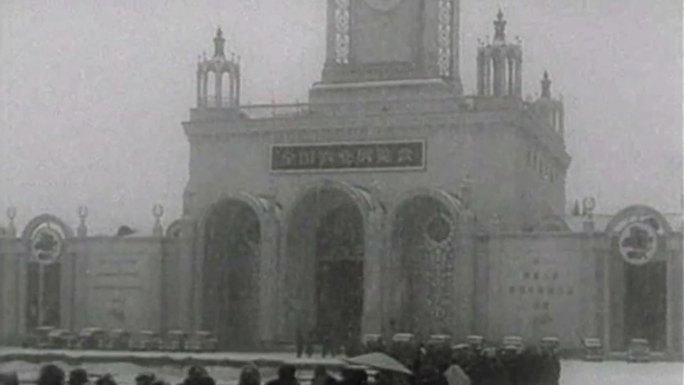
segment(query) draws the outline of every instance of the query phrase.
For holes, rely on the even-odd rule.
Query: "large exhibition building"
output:
[[[225,53],[221,29],[215,34],[213,55],[197,63],[197,102],[183,126],[190,146],[189,175],[181,217],[164,231],[159,222],[161,207],[154,210],[158,220],[151,237],[88,237],[85,209],[76,232],[54,215],[38,216],[19,233],[11,222],[0,242],[0,332],[9,341],[44,323],[76,331],[89,326],[135,330],[210,330],[226,349],[268,347],[293,341],[298,330],[348,334],[411,332],[420,336],[448,332],[458,339],[476,333],[494,341],[511,334],[534,340],[546,335],[557,335],[564,346],[579,346],[583,337],[599,337],[610,350],[623,350],[629,338],[646,337],[654,350],[680,357],[682,350],[682,219],[636,204],[610,216],[593,213],[595,202],[586,198],[575,213],[566,213],[565,179],[571,163],[564,141],[564,103],[553,96],[549,75],[540,73],[540,96],[535,100],[523,99],[523,52],[520,43],[508,41],[502,12],[495,17],[493,38],[477,48],[477,57],[463,61],[477,67],[476,94],[464,95],[459,73],[459,0],[328,0],[327,47],[321,80],[311,86],[307,104],[243,105],[240,101],[240,62]]]

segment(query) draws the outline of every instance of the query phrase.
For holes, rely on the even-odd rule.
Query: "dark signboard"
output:
[[[425,169],[425,141],[394,141],[389,142],[328,143],[320,144],[274,145],[271,150],[271,170],[282,172],[309,171],[378,170],[389,169],[400,170]]]

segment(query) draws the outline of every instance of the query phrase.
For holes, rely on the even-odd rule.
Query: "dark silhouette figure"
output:
[[[87,372],[84,369],[79,368],[72,370],[69,374],[68,385],[84,385],[88,383],[89,381]]]
[[[299,357],[300,359],[303,354],[305,341],[304,340],[304,336],[301,327],[298,327],[296,331],[296,341],[295,339],[296,347],[296,352],[298,359]]]
[[[286,364],[281,366],[278,370],[278,377],[275,379],[270,381],[265,385],[300,385],[296,377],[296,368],[292,365]]]
[[[42,367],[40,371],[39,377],[37,381],[37,385],[64,385],[65,379],[65,375],[64,371],[55,365],[50,364]]]

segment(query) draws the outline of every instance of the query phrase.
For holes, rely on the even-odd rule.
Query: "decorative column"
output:
[[[491,55],[485,53],[484,66],[484,96],[490,96],[492,92],[492,73],[491,75],[492,69],[492,60]]]
[[[10,238],[16,238],[17,233],[15,225],[14,220],[16,217],[16,208],[14,207],[9,207],[6,212],[9,222],[7,230],[7,236]]]
[[[209,71],[205,70],[202,75],[202,103],[204,107],[211,107],[209,106],[208,93],[208,87]]]
[[[87,227],[85,221],[87,217],[88,213],[88,208],[85,206],[79,206],[78,210],[78,214],[80,221],[79,227],[77,229],[77,236],[83,238],[87,236]]]
[[[515,83],[514,92],[516,96],[521,96],[522,94],[522,58],[521,56],[517,56],[515,60]]]
[[[153,236],[158,237],[163,237],[163,228],[161,224],[161,217],[163,216],[164,210],[163,206],[159,204],[155,204],[153,207],[152,211],[153,215],[155,218],[155,224],[153,230]]]
[[[219,71],[215,71],[215,107],[217,108],[221,108],[222,106],[222,81],[223,73]]]
[[[507,83],[506,96],[515,96],[514,73],[514,69],[515,63],[513,58],[509,54],[506,58],[507,68]]]
[[[197,80],[196,78],[197,85],[196,83],[197,101],[197,107],[203,107],[202,102],[203,97],[202,96],[203,72],[200,64],[198,64],[198,67],[196,75]]]
[[[477,55],[477,93],[480,97],[485,95],[485,72],[484,68],[485,64],[485,57],[483,49],[479,48]]]

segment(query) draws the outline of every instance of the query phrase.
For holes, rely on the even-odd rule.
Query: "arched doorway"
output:
[[[203,267],[203,329],[212,331],[217,337],[222,348],[241,349],[252,347],[258,339],[259,311],[259,262],[260,258],[261,226],[257,215],[250,205],[238,199],[227,199],[216,204],[206,218],[204,236],[205,245]]]
[[[22,239],[28,250],[28,256],[26,263],[25,327],[29,331],[41,326],[61,327],[63,322],[62,315],[62,261],[67,251],[66,239],[74,237],[72,231],[58,218],[52,215],[45,214],[32,219],[27,225],[22,234]]]
[[[646,338],[652,350],[665,352],[668,348],[667,333],[668,323],[668,269],[673,268],[668,262],[669,255],[666,238],[672,231],[668,222],[660,213],[650,207],[638,205],[623,209],[611,219],[605,230],[611,237],[612,255],[608,263],[610,280],[608,284],[610,296],[610,342],[612,350],[625,350],[632,338]]]
[[[290,301],[291,328],[295,329],[288,332],[314,333],[318,336],[326,335],[340,341],[350,338],[356,338],[360,335],[363,309],[364,285],[363,281],[365,245],[364,220],[360,207],[347,191],[334,187],[321,187],[310,190],[304,194],[292,210],[287,230],[288,282],[289,292],[292,297]]]
[[[646,264],[642,266],[625,265],[624,315],[625,335],[624,343],[626,347],[631,338],[644,338],[649,341],[651,349],[658,351],[665,351],[666,347],[667,291],[667,262],[661,261]]]
[[[457,251],[457,242],[459,230],[457,214],[439,199],[426,193],[414,196],[404,201],[395,212],[392,231],[392,248],[400,267],[399,278],[400,307],[397,327],[404,332],[411,332],[423,336],[434,333],[450,333],[454,327],[453,323],[455,307],[454,294],[454,267]]]

